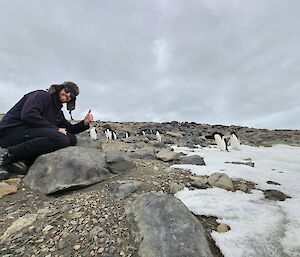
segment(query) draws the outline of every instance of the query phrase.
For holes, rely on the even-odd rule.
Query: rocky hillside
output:
[[[78,146],[64,149],[39,157],[31,167],[26,176],[0,171],[1,180],[0,185],[0,256],[10,257],[15,256],[67,256],[100,256],[104,257],[127,256],[139,256],[143,257],[160,256],[180,257],[185,256],[223,256],[209,234],[214,230],[224,234],[230,228],[216,222],[218,217],[195,216],[173,195],[186,186],[189,190],[216,187],[232,191],[239,190],[249,193],[256,186],[250,181],[233,181],[221,174],[214,174],[209,177],[193,176],[187,171],[172,168],[172,164],[181,163],[205,165],[205,159],[198,156],[188,157],[173,151],[169,146],[174,145],[190,147],[208,147],[216,142],[209,137],[214,132],[219,131],[226,135],[234,132],[239,136],[241,143],[256,146],[269,146],[276,144],[300,145],[300,131],[290,130],[264,130],[243,127],[172,122],[168,123],[130,122],[123,123],[109,122],[95,122],[98,131],[99,141],[90,141],[88,130],[78,136]],[[116,132],[117,140],[107,141],[104,132],[107,128]],[[266,196],[281,201],[285,200],[285,196],[277,192],[266,192]],[[161,133],[162,142],[158,142],[155,134],[157,130]],[[244,165],[255,165],[250,161],[245,161]],[[127,131],[130,137],[125,137]]]

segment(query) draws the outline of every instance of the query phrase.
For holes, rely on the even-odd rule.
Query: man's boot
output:
[[[4,167],[10,163],[11,163],[12,159],[12,157],[7,148],[0,148],[0,167]]]
[[[24,175],[26,175],[28,171],[29,168],[26,163],[22,161],[17,161],[19,162],[13,162],[7,165],[6,168],[8,172],[13,173]]]

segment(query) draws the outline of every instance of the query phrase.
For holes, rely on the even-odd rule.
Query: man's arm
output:
[[[85,119],[80,122],[76,124],[72,124],[66,120],[62,112],[63,118],[62,125],[59,126],[61,127],[65,127],[68,133],[76,134],[84,131],[90,128],[89,124],[92,122],[93,122],[93,116],[91,113],[91,109],[85,117]]]

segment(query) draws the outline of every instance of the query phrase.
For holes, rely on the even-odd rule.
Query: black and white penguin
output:
[[[112,132],[108,129],[106,129],[104,133],[105,133],[107,141],[113,140],[112,139]]]
[[[115,131],[112,131],[112,136],[113,140],[117,140],[117,135]]]
[[[128,131],[125,131],[125,138],[129,138],[130,134]]]
[[[218,147],[221,151],[228,151],[228,139],[226,138],[225,137],[222,133],[214,133],[214,138]]]
[[[241,150],[241,145],[239,140],[235,132],[232,132],[230,139],[230,141],[231,149],[240,150]]]
[[[91,139],[96,141],[97,139],[98,141],[97,131],[95,127],[92,127],[90,130],[90,135]]]
[[[156,131],[156,137],[158,141],[158,142],[162,142],[162,138],[159,132],[160,131]]]

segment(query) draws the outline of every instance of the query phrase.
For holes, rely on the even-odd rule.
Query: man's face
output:
[[[67,94],[63,88],[59,93],[59,98],[60,102],[65,103],[69,102],[70,100],[71,102],[71,94],[69,91]]]

